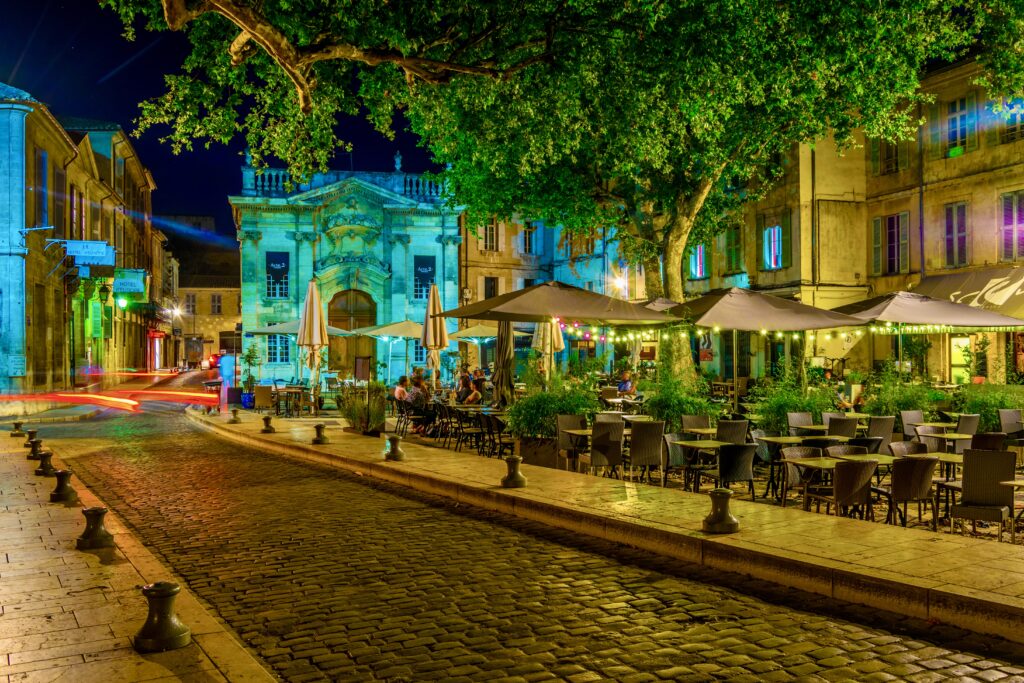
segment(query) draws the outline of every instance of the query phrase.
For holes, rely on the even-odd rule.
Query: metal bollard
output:
[[[53,454],[51,451],[41,451],[39,454],[39,459],[40,463],[39,467],[35,469],[35,476],[45,476],[50,477],[54,476],[56,471],[51,462]]]
[[[39,460],[39,455],[42,451],[41,445],[43,441],[40,439],[33,439],[31,442],[31,449],[27,457],[28,460]]]
[[[228,420],[228,424],[240,424],[242,421],[239,416],[239,410],[236,408],[231,409],[232,417]]]
[[[520,456],[511,455],[504,458],[508,469],[506,476],[501,479],[501,486],[505,488],[524,488],[527,484],[527,478],[518,470],[523,460]]]
[[[50,502],[66,502],[75,500],[77,497],[77,493],[70,485],[70,480],[73,473],[69,470],[57,470],[55,473],[57,483],[55,489],[50,495]]]
[[[174,601],[181,589],[176,582],[158,582],[143,586],[142,591],[148,602],[148,614],[145,622],[133,639],[134,648],[140,652],[162,652],[187,646],[191,641],[191,630],[179,620],[174,611]]]
[[[709,492],[712,504],[711,512],[703,521],[702,528],[705,533],[732,533],[739,530],[739,520],[730,513],[729,506],[730,499],[733,493],[729,488],[716,488]]]
[[[311,442],[316,445],[329,444],[330,440],[325,434],[326,425],[322,423],[317,423],[314,427],[316,435]]]
[[[22,428],[24,424],[24,421],[13,421],[13,428],[9,435],[12,437],[22,437],[26,435]]]
[[[405,453],[401,448],[401,437],[397,435],[390,435],[387,437],[388,447],[385,453],[385,460],[394,461],[404,461],[405,457]]]
[[[82,534],[76,541],[76,549],[81,550],[115,547],[113,535],[104,527],[104,518],[108,510],[104,507],[85,507],[82,512],[86,520],[86,527]]]
[[[27,439],[23,445],[27,448],[31,447],[31,441],[37,438],[38,430],[33,429],[26,430]]]
[[[262,418],[264,426],[260,431],[263,433],[276,433],[276,428],[271,425],[272,417],[269,415],[267,415]]]

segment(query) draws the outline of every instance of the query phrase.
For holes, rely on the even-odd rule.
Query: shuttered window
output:
[[[725,233],[725,240],[726,274],[742,272],[744,268],[742,249],[742,224],[736,223],[727,227]]]
[[[1002,245],[1001,252],[1002,260],[1009,261],[1016,260],[1024,257],[1024,190],[1006,194],[1001,197],[1001,215]]]
[[[909,272],[909,258],[910,254],[909,235],[909,212],[900,213],[873,219],[872,228],[872,273],[876,275],[885,275]]]
[[[956,203],[945,206],[945,239],[946,267],[957,267],[967,265],[967,203]]]
[[[701,244],[691,247],[689,261],[689,278],[693,280],[703,279],[708,277],[705,245]]]

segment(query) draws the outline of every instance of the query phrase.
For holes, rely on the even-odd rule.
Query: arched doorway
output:
[[[354,377],[358,379],[370,379],[375,362],[376,340],[370,337],[331,337],[329,368],[338,372],[339,378]],[[357,290],[346,290],[335,294],[328,307],[328,324],[345,330],[351,330],[376,324],[376,304],[367,293]]]

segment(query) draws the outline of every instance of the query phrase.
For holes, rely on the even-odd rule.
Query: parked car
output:
[[[214,369],[219,368],[220,364],[221,354],[212,354],[209,359],[209,369]]]

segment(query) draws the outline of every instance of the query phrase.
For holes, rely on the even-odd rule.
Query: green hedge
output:
[[[953,400],[953,409],[959,412],[980,415],[979,432],[997,432],[1001,430],[998,413],[998,409],[1024,409],[1024,386],[1010,385],[985,384],[981,385],[967,385],[961,388]]]

